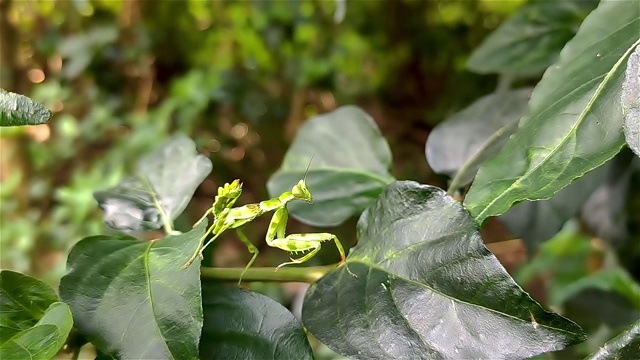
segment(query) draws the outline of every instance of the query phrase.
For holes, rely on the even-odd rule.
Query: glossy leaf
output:
[[[549,68],[533,92],[528,111],[520,121],[519,128],[496,156],[488,160],[480,169],[465,199],[465,205],[477,222],[481,223],[488,217],[502,214],[514,204],[523,200],[540,200],[549,198],[558,191],[589,171],[601,165],[614,156],[624,144],[622,132],[622,112],[619,100],[626,62],[633,49],[640,41],[637,30],[640,26],[640,8],[633,2],[604,0],[586,19],[576,35],[564,48],[557,63]]]
[[[94,197],[105,212],[104,219],[105,223],[114,229],[122,231],[155,230],[164,225],[162,211],[166,216],[167,220],[172,221],[179,216],[188,204],[196,189],[212,170],[212,163],[208,158],[196,152],[195,144],[191,139],[179,133],[171,139],[156,151],[141,158],[137,163],[135,176],[124,180],[116,186],[107,190],[95,192]]]
[[[622,107],[624,115],[624,130],[627,143],[636,155],[640,156],[640,46],[636,46],[634,53],[630,56],[625,74],[621,97],[622,101]]]
[[[58,353],[65,343],[70,332],[73,326],[73,319],[68,305],[61,302],[54,302],[46,311],[41,319],[32,327],[21,331],[15,334],[0,346],[0,358],[5,359],[50,359]]]
[[[182,265],[191,257],[208,224],[205,220],[200,226],[185,234],[170,236],[153,241],[143,242],[127,236],[96,236],[83,239],[74,246],[69,255],[67,263],[68,272],[60,281],[60,297],[71,306],[76,326],[96,347],[106,354],[121,358],[198,359],[198,346],[202,324],[202,312],[199,258],[187,269],[182,269]]]
[[[280,169],[272,175],[267,184],[270,196],[274,197],[286,191],[290,191],[297,182],[304,177],[308,164],[307,185],[313,196],[314,204],[308,204],[297,201],[288,205],[291,214],[296,218],[306,223],[319,226],[333,226],[338,225],[354,215],[358,215],[375,200],[385,186],[394,180],[390,172],[392,158],[389,146],[372,118],[359,108],[352,106],[343,106],[332,112],[311,118],[301,127],[286,154]]]
[[[524,240],[530,253],[534,255],[540,244],[554,236],[568,220],[579,214],[580,210],[590,196],[606,179],[609,166],[605,164],[587,174],[553,195],[550,199],[539,201],[524,201],[515,205],[499,217],[500,221],[505,225],[512,234]]]
[[[490,94],[477,100],[469,106],[438,125],[432,130],[427,140],[425,151],[429,164],[435,172],[453,177],[463,167],[464,174],[458,174],[457,187],[461,187],[471,182],[481,164],[490,157],[495,155],[517,128],[517,122],[525,111],[532,89],[523,89]]]
[[[42,317],[51,304],[59,300],[55,290],[43,282],[39,280],[23,274],[9,270],[2,270],[0,273],[0,344],[3,343],[20,331],[28,329],[35,325]]]
[[[636,359],[640,358],[640,320],[638,320],[624,331],[586,358],[586,360],[597,360],[620,359]]]
[[[556,314],[545,311],[518,286],[484,245],[474,222],[460,204],[437,188],[408,181],[390,184],[375,203],[363,213],[358,223],[358,244],[352,248],[345,265],[326,275],[310,287],[306,295],[302,313],[303,323],[313,335],[335,351],[352,359],[428,358],[523,358],[569,346],[584,340],[585,336],[578,325]],[[358,277],[350,276],[346,266]]]
[[[35,125],[46,123],[51,119],[52,115],[51,111],[41,104],[25,96],[4,90],[0,89],[0,127],[12,126]]]
[[[506,73],[524,75],[533,75],[539,73],[556,61],[562,48],[575,34],[580,24],[588,13],[596,7],[598,1],[545,1],[535,2],[518,10],[515,14],[489,35],[471,55],[467,65],[470,70],[480,73]]]
[[[264,295],[253,292],[233,286],[225,286],[218,284],[204,282],[203,287],[203,301],[204,323],[200,345],[200,357],[204,359],[313,359],[313,353],[301,324],[292,313],[279,303]]]

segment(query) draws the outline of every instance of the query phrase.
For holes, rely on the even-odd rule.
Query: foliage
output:
[[[77,354],[89,342],[99,358],[185,358],[234,357],[311,358],[321,353],[315,342],[349,358],[525,358],[560,350],[569,357],[638,358],[638,289],[640,249],[638,239],[638,156],[621,148],[634,143],[638,33],[640,10],[629,2],[602,0],[595,8],[595,2],[527,3],[481,44],[466,65],[476,72],[500,72],[497,90],[479,87],[436,106],[433,115],[407,111],[394,114],[434,121],[448,116],[414,152],[451,180],[448,191],[421,181],[403,180],[418,163],[404,157],[408,134],[419,132],[414,123],[386,119],[361,100],[378,95],[389,105],[420,87],[424,78],[402,73],[408,68],[423,70],[423,63],[407,64],[431,47],[450,50],[461,42],[437,41],[421,49],[422,38],[395,42],[425,23],[441,32],[478,21],[470,7],[490,6],[485,1],[441,4],[435,18],[431,2],[297,2],[251,3],[187,1],[187,16],[175,2],[67,2],[58,7],[42,1],[19,25],[35,29],[39,18],[60,19],[71,12],[67,25],[49,28],[52,41],[39,41],[38,53],[63,62],[48,81],[34,87],[31,97],[54,110],[53,123],[19,129],[2,138],[20,155],[29,154],[31,172],[18,172],[3,192],[3,249],[22,236],[37,265],[49,252],[69,252],[58,292],[37,278],[9,270],[0,271],[1,356],[51,358],[63,348]],[[188,204],[208,208],[219,183],[232,182],[243,159],[275,158],[287,137],[294,138],[278,169],[264,162],[260,169],[240,178],[277,196],[305,176],[315,203],[289,207],[302,234],[312,225],[350,230],[356,237],[344,264],[286,268],[274,272],[272,259],[261,255],[268,267],[250,267],[244,281],[308,282],[310,287],[300,299],[301,311],[257,292],[218,283],[239,278],[244,268],[210,267],[210,254],[183,269],[207,227],[207,220],[193,227]],[[532,259],[514,277],[485,234],[494,220],[525,240]],[[70,165],[79,155],[100,159],[63,176],[67,178],[25,183],[25,178]],[[459,74],[442,58],[429,66],[450,73],[452,83]],[[4,226],[13,220],[42,225],[4,232]],[[235,205],[257,202],[265,191],[253,189]],[[531,34],[540,20],[544,37],[513,38],[512,34]],[[13,116],[28,124],[37,122],[30,110]],[[377,28],[367,19],[373,14],[393,24]],[[250,225],[252,239],[261,237],[259,218]],[[43,131],[62,135],[49,142],[38,140]],[[314,262],[321,265],[336,254],[323,251]],[[614,304],[623,316],[600,316]],[[549,296],[535,292],[535,282],[544,282]],[[470,51],[457,49],[457,63],[462,64]],[[108,230],[96,225],[102,207]],[[213,250],[213,257],[230,254],[220,245]],[[89,30],[67,37],[66,27]],[[10,140],[31,135],[29,145]],[[604,221],[588,217],[595,207]],[[602,194],[614,196],[602,206]],[[512,89],[514,77],[524,84]],[[336,106],[344,102],[363,105]]]

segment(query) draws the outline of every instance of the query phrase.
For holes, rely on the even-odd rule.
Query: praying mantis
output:
[[[284,235],[288,218],[287,203],[297,200],[312,203],[313,198],[306,184],[306,171],[305,176],[291,190],[271,199],[238,207],[232,207],[242,193],[242,183],[237,179],[218,188],[218,193],[212,205],[194,227],[200,224],[209,214],[213,214],[215,218],[212,224],[200,240],[199,245],[192,257],[184,264],[183,269],[188,268],[199,255],[202,259],[202,251],[221,234],[228,229],[235,229],[238,236],[253,255],[240,276],[240,283],[244,274],[251,266],[257,258],[259,250],[242,232],[242,227],[256,218],[268,212],[274,211],[266,235],[266,242],[268,246],[278,248],[290,253],[308,253],[298,258],[294,258],[290,255],[291,261],[280,264],[276,267],[276,271],[283,266],[287,265],[304,263],[313,257],[320,249],[323,242],[333,240],[340,254],[341,260],[339,265],[345,263],[346,257],[343,247],[336,235],[329,233],[313,233]],[[211,232],[215,235],[203,246],[204,241]]]

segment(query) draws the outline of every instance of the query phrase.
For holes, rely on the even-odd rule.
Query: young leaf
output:
[[[425,153],[430,166],[435,172],[448,175],[453,177],[463,167],[465,173],[457,175],[458,179],[456,187],[461,187],[471,182],[482,162],[497,153],[507,140],[511,134],[517,130],[517,122],[525,111],[532,89],[524,89],[495,93],[482,97],[463,110],[436,126],[430,134],[425,147]]]
[[[618,359],[636,359],[640,358],[640,320],[638,320],[630,326],[624,331],[593,353],[588,356],[585,360],[595,360]]]
[[[194,141],[179,133],[171,139],[156,151],[141,158],[137,163],[135,176],[124,180],[116,186],[107,190],[95,192],[93,196],[105,212],[104,219],[105,223],[114,229],[122,231],[155,230],[164,225],[167,231],[171,231],[171,222],[180,215],[188,204],[197,187],[212,170],[211,160],[202,155],[197,155]]]
[[[533,92],[528,111],[520,121],[519,128],[496,156],[488,160],[480,169],[465,199],[465,205],[477,222],[481,223],[488,217],[502,214],[515,203],[524,200],[539,200],[548,198],[573,181],[612,158],[624,144],[622,132],[622,113],[619,100],[623,75],[628,56],[640,41],[637,30],[640,26],[640,8],[634,1],[621,1],[603,0],[598,7],[587,17],[576,35],[564,48],[557,63],[549,68]]]
[[[389,146],[372,118],[358,107],[352,106],[343,106],[332,112],[317,116],[309,120],[301,127],[286,154],[282,165],[278,171],[272,175],[267,184],[270,196],[277,196],[283,192],[290,191],[297,182],[304,177],[308,165],[313,157],[307,176],[307,185],[313,196],[314,204],[292,202],[289,206],[290,213],[296,218],[306,223],[319,226],[333,226],[338,225],[354,215],[360,214],[370,204],[375,200],[385,186],[394,180],[390,172],[392,158]]]
[[[188,269],[182,269],[182,265],[194,252],[200,238],[204,233],[208,222],[204,221],[200,226],[187,233],[146,242],[142,242],[131,237],[96,236],[83,239],[74,246],[69,255],[67,263],[68,272],[60,281],[60,296],[71,308],[77,328],[102,352],[121,358],[198,359],[198,346],[202,324],[202,312],[199,257]]]
[[[203,299],[204,323],[200,345],[200,355],[202,359],[313,359],[313,354],[304,330],[299,322],[292,313],[279,303],[264,295],[235,287],[203,282]]]
[[[326,275],[310,287],[305,297],[302,315],[304,324],[314,336],[341,355],[355,359],[432,358],[468,359],[473,358],[524,358],[572,345],[584,340],[585,336],[580,327],[566,318],[546,311],[518,286],[484,245],[474,222],[460,204],[439,188],[408,181],[389,184],[376,202],[363,213],[358,223],[358,244],[352,249],[345,265]],[[358,277],[350,276],[346,266]]]
[[[49,121],[52,115],[51,111],[41,104],[34,101],[26,96],[0,89],[0,127],[44,124]]]
[[[636,155],[640,156],[640,46],[636,46],[634,53],[630,56],[626,69],[621,98],[622,102],[622,108],[624,116],[624,130],[627,142],[630,148],[634,151]]]
[[[21,331],[15,334],[9,339],[0,345],[0,359],[51,359],[56,355],[65,343],[73,325],[72,315],[68,305],[61,302],[54,302],[46,311],[41,319],[32,327]]]
[[[29,276],[16,272],[8,270],[0,270],[0,344],[5,342],[14,335],[35,325],[42,317],[51,304],[59,300],[55,290],[43,282]]]
[[[522,8],[487,37],[482,43],[471,55],[467,65],[470,70],[479,73],[505,73],[516,74],[525,76],[538,74],[558,59],[559,54],[562,48],[575,34],[580,24],[584,20],[585,16],[595,8],[599,1],[592,0],[581,0],[577,1],[568,1],[536,2]]]

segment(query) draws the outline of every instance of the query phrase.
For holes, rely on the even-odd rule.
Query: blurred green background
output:
[[[136,159],[179,130],[196,140],[199,151],[210,157],[214,165],[213,175],[201,185],[185,214],[178,221],[178,228],[188,228],[210,205],[218,185],[239,177],[244,183],[243,203],[266,199],[265,181],[276,170],[296,130],[306,118],[346,104],[357,104],[373,116],[393,148],[395,177],[446,185],[429,170],[423,151],[429,130],[438,122],[496,87],[495,76],[476,76],[463,68],[469,55],[482,39],[522,4],[518,1],[242,1],[179,1],[93,0],[32,1],[0,0],[1,88],[30,96],[50,108],[55,115],[48,125],[2,131],[1,266],[32,274],[55,284],[63,273],[66,253],[75,242],[86,236],[111,232],[102,224],[101,213],[91,192],[111,186],[127,175]],[[237,241],[221,241],[217,266],[242,266],[249,258]],[[265,217],[247,230],[250,238],[259,242],[269,220]],[[354,243],[354,220],[335,230]],[[292,229],[306,227],[292,220]]]

